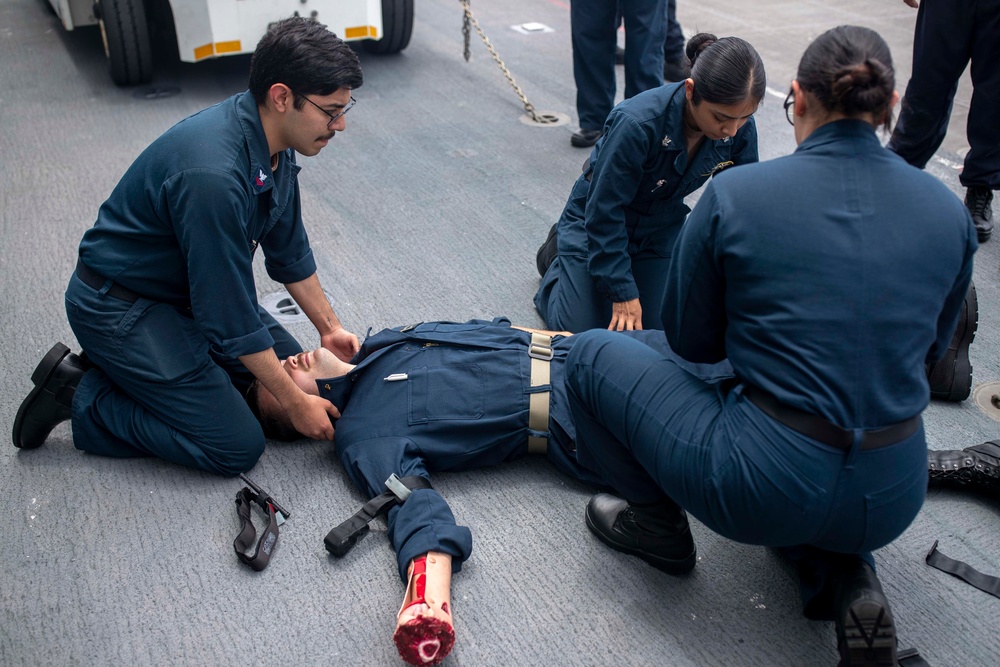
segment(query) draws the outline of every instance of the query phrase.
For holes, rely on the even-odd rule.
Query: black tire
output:
[[[372,53],[383,54],[391,54],[401,52],[408,44],[412,35],[414,12],[414,0],[382,0],[382,13],[383,35],[381,40],[364,40],[363,45],[365,50]]]
[[[151,43],[145,9],[142,0],[98,0],[96,6],[111,77],[114,83],[120,86],[130,86],[149,82],[152,78],[153,66]]]

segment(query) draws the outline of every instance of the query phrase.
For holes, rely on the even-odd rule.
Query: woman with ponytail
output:
[[[967,316],[976,232],[968,212],[949,189],[881,146],[877,130],[888,127],[897,98],[891,56],[884,39],[868,28],[841,26],[818,36],[802,57],[786,106],[799,145],[794,154],[724,173],[710,183],[680,233],[667,279],[662,321],[672,350],[690,362],[731,362],[735,377],[719,385],[706,384],[666,358],[616,333],[592,331],[579,335],[566,361],[568,400],[576,423],[578,460],[589,468],[603,471],[623,498],[600,493],[587,506],[588,527],[611,548],[636,555],[662,569],[684,556],[693,564],[694,547],[684,511],[721,535],[740,542],[777,547],[799,571],[806,617],[836,621],[840,666],[897,664],[895,628],[891,610],[875,575],[871,551],[886,546],[905,530],[921,508],[928,481],[928,457],[921,414],[930,397],[925,365],[946,355],[961,314],[968,341],[976,325]]]
[[[558,222],[552,228],[536,259],[542,280],[533,302],[549,328],[577,332],[596,327],[620,330],[659,328],[666,271],[677,235],[689,211],[683,199],[700,187],[713,175],[729,167],[758,161],[756,130],[753,118],[767,87],[763,63],[752,45],[736,37],[717,38],[704,32],[691,38],[685,51],[692,64],[690,78],[640,93],[616,106],[606,120],[602,136],[584,166]]]

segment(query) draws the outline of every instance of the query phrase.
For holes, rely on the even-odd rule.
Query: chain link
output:
[[[471,55],[470,48],[470,19],[471,13],[468,9],[468,2],[464,2],[463,7],[466,11],[463,12],[463,19],[462,30],[464,46],[463,51],[464,60],[469,63]]]
[[[533,106],[528,100],[522,90],[516,83],[507,67],[476,20],[470,8],[470,0],[460,0],[464,13],[462,30],[465,42],[464,53],[465,60],[468,61],[470,57],[469,43],[470,39],[469,25],[472,25],[488,50],[493,59],[499,67],[521,102],[526,112],[535,122],[541,122],[538,117]]]

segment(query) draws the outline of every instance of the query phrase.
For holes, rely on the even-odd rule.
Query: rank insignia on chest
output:
[[[257,188],[263,188],[268,177],[267,173],[266,175],[260,167],[258,173],[254,182]]]
[[[735,162],[730,160],[718,163],[708,172],[701,175],[703,176],[712,176],[721,171],[733,165]]]
[[[669,135],[665,135],[661,143],[661,146],[665,148],[669,146],[672,142],[672,140],[670,136]]]

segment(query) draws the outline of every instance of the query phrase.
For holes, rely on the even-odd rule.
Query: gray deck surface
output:
[[[362,502],[325,443],[271,444],[251,475],[294,513],[269,569],[255,574],[235,560],[231,545],[238,526],[232,500],[241,483],[154,460],[113,460],[77,452],[65,423],[35,452],[1,447],[0,665],[401,665],[390,639],[402,592],[382,523],[342,562],[327,557],[322,537]],[[540,128],[522,124],[520,104],[480,42],[474,40],[470,64],[461,60],[460,5],[454,0],[419,0],[412,43],[399,57],[362,56],[366,82],[345,131],[320,156],[302,160],[303,206],[324,284],[347,327],[358,333],[420,320],[508,316],[517,324],[541,326],[530,300],[537,285],[533,253],[558,215],[587,151],[570,147],[571,126]],[[458,642],[446,665],[741,666],[834,665],[834,626],[801,617],[796,584],[770,551],[723,540],[696,523],[699,564],[689,577],[673,578],[602,546],[583,526],[590,490],[533,459],[476,472],[436,476],[435,483],[476,538],[474,554],[452,584]],[[74,266],[77,243],[132,158],[172,123],[245,87],[248,57],[158,69],[155,85],[180,87],[180,95],[148,101],[110,83],[96,30],[63,31],[43,0],[0,0],[0,286],[3,296],[4,372],[0,381],[0,421],[7,434],[36,362],[55,340],[77,347],[64,315],[62,292]],[[904,646],[917,646],[932,666],[996,665],[1000,601],[925,565],[922,559],[935,539],[944,553],[1000,575],[999,504],[961,493],[933,492],[908,532],[875,555]],[[700,30],[746,37],[762,52],[772,91],[758,115],[762,160],[795,149],[780,102],[808,40],[842,22],[879,29],[894,49],[901,91],[908,79],[914,13],[900,1],[680,0],[679,17],[688,35]],[[476,1],[475,13],[536,109],[575,116],[567,0]],[[982,247],[976,261],[981,323],[972,351],[976,385],[1000,379],[998,270],[1000,239]],[[930,405],[925,414],[931,448],[960,448],[1000,436],[1000,424],[970,402]],[[929,169],[961,196],[957,176],[970,88],[963,82],[949,139]],[[553,32],[523,36],[509,27],[533,20],[549,25]],[[317,343],[309,324],[291,328],[308,347]],[[257,263],[261,295],[277,291]]]

